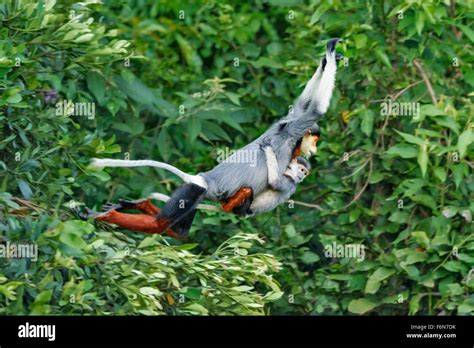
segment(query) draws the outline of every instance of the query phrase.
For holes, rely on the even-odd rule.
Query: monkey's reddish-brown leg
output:
[[[145,200],[137,202],[129,207],[126,208],[129,209],[136,209],[148,215],[157,215],[160,211],[160,209],[153,204],[149,199],[145,199]]]
[[[157,219],[156,216],[161,210],[155,206],[149,201],[147,202],[139,202],[136,208],[147,213],[145,214],[130,214],[118,212],[116,210],[112,210],[102,213],[95,218],[96,221],[101,221],[118,225],[119,227],[134,231],[143,232],[149,234],[160,234],[164,232],[175,239],[182,239],[184,238],[168,227],[170,222],[165,219]]]
[[[223,211],[227,212],[231,212],[234,208],[239,206],[241,205],[248,199],[252,196],[252,189],[248,187],[243,187],[245,188],[242,188],[238,191],[232,196],[223,202],[222,203],[221,202]]]

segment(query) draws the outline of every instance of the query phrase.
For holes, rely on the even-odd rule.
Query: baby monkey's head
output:
[[[296,184],[302,181],[309,173],[311,169],[311,165],[310,164],[305,158],[301,157],[297,157],[292,160],[291,161],[287,169],[284,174],[286,176],[293,180]]]

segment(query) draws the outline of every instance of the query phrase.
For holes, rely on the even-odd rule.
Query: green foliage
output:
[[[96,1],[3,2],[0,6],[0,186],[1,228],[3,241],[37,240],[42,261],[35,264],[22,260],[2,260],[0,307],[1,313],[204,314],[474,314],[473,154],[473,13],[470,1],[457,1],[454,7],[439,1],[256,1],[252,3],[229,1],[194,2],[141,0],[125,2],[111,0],[100,6]],[[210,212],[199,212],[189,238],[193,245],[114,231],[73,220],[67,211],[70,201],[97,207],[109,199],[146,197],[150,192],[170,193],[180,182],[166,172],[147,169],[94,171],[87,168],[90,157],[149,158],[167,161],[188,173],[210,169],[216,162],[216,149],[236,149],[260,135],[269,125],[284,114],[311,75],[324,51],[325,40],[332,36],[345,39],[339,50],[349,59],[340,64],[331,109],[321,123],[323,133],[312,175],[299,187],[294,200],[312,203],[312,207],[284,205],[271,213],[248,219]],[[56,101],[95,102],[95,118],[56,114]],[[328,245],[365,245],[364,260],[327,256]],[[234,256],[229,247],[232,243],[247,243],[246,239],[267,241],[252,248],[249,255]],[[395,106],[419,105],[406,115],[386,113],[390,98]],[[227,270],[215,265],[228,260]],[[77,303],[69,302],[73,293]]]
[[[126,234],[101,231],[94,231],[94,226],[86,222],[74,220],[61,222],[44,218],[36,222],[29,218],[20,223],[9,218],[5,237],[13,243],[20,241],[26,236],[34,236],[29,242],[38,245],[38,260],[1,260],[0,287],[0,313],[13,315],[24,314],[147,314],[250,315],[264,315],[264,305],[279,298],[282,292],[270,273],[279,271],[279,264],[271,254],[250,254],[249,249],[255,242],[264,243],[258,236],[250,234],[238,234],[229,239],[211,255],[196,255],[188,251],[195,248],[197,244],[170,245],[159,236],[147,237],[140,241],[130,238]]]

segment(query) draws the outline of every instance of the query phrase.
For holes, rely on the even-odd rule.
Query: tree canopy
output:
[[[295,0],[217,1],[87,0],[80,3],[68,0],[4,0],[0,6],[0,238],[4,246],[30,244],[38,247],[38,260],[0,257],[0,314],[157,314],[242,315],[285,314],[472,315],[474,311],[473,150],[474,135],[473,4],[468,0],[340,1]],[[192,174],[215,167],[218,150],[240,148],[263,133],[272,123],[285,115],[322,58],[328,38],[343,38],[337,50],[347,58],[339,63],[336,87],[329,110],[320,123],[322,134],[311,175],[298,188],[292,202],[249,220],[230,214],[199,211],[187,242],[156,235],[148,236],[76,219],[69,208],[83,204],[96,210],[107,201],[147,197],[152,191],[168,194],[182,183],[170,173],[150,168],[96,170],[89,167],[90,158],[103,157],[162,160]],[[364,253],[355,258],[328,252],[349,246],[362,246]]]

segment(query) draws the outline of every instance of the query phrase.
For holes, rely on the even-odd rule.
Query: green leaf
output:
[[[190,250],[194,249],[200,245],[197,243],[190,243],[181,245],[175,247],[176,250]]]
[[[434,169],[433,167],[433,172],[436,177],[443,183],[446,181],[447,175],[446,171],[444,168],[440,167],[435,167]]]
[[[219,139],[225,140],[229,142],[231,142],[232,141],[228,134],[217,124],[209,121],[202,121],[203,127],[203,132],[206,133],[210,132],[213,135]]]
[[[32,197],[33,193],[28,183],[22,180],[19,180],[18,183],[18,187],[21,193],[25,199],[29,199]]]
[[[446,113],[440,110],[435,106],[431,104],[424,104],[426,105],[422,105],[420,109],[420,113],[421,115],[430,116],[441,116],[446,115]]]
[[[271,291],[273,292],[270,292],[265,295],[265,299],[268,301],[275,301],[281,298],[284,294],[283,292],[277,292]]]
[[[258,68],[266,67],[270,68],[279,69],[283,68],[283,65],[280,63],[276,62],[273,60],[267,57],[260,57],[257,61],[253,62],[254,61],[249,62],[255,67]]]
[[[103,171],[90,170],[88,173],[89,175],[98,178],[100,181],[105,182],[110,181],[111,179],[111,177],[107,172]]]
[[[420,262],[424,262],[426,261],[428,257],[427,253],[421,252],[415,250],[411,250],[408,252],[410,252],[405,261],[406,266],[407,265],[411,265]]]
[[[65,244],[71,247],[72,248],[81,250],[87,248],[87,243],[83,240],[81,236],[75,233],[67,232],[62,232],[59,236],[60,241]]]
[[[394,269],[383,267],[379,267],[369,278],[369,280],[378,281],[382,281],[386,279],[395,273],[396,273],[396,270]]]
[[[199,304],[195,303],[184,307],[188,310],[196,314],[201,315],[208,315],[209,313],[209,312],[206,308]]]
[[[425,143],[424,139],[420,138],[410,134],[404,133],[395,129],[394,129],[397,133],[403,137],[407,142],[419,145],[419,146],[423,146]]]
[[[424,12],[417,10],[415,15],[416,19],[416,27],[418,34],[419,35],[420,35],[422,31],[424,26],[425,18]]]
[[[30,309],[30,314],[35,315],[49,314],[51,310],[51,306],[47,305],[51,300],[53,292],[52,290],[44,290],[36,296],[35,301],[31,304]]]
[[[430,208],[433,211],[437,210],[436,209],[436,200],[433,199],[433,196],[428,195],[424,194],[417,194],[410,197],[412,201],[413,201],[421,205],[423,205]]]
[[[460,185],[463,181],[464,176],[467,175],[467,165],[463,163],[456,163],[458,164],[454,164],[450,167],[453,174],[455,185],[458,189]]]
[[[240,106],[240,102],[239,98],[240,98],[238,94],[231,92],[225,92],[225,94],[229,99],[233,103],[238,106]]]
[[[470,41],[474,43],[474,31],[469,27],[465,25],[461,24],[456,24],[463,32],[469,39]]]
[[[185,297],[189,299],[199,300],[201,297],[201,289],[192,287],[188,287],[186,290],[186,292],[184,294]]]
[[[451,218],[457,214],[459,209],[456,207],[451,206],[447,206],[443,208],[442,213],[446,218]]]
[[[316,254],[310,251],[305,251],[301,257],[301,261],[305,264],[313,264],[321,259],[320,258],[317,254]]]
[[[141,293],[144,295],[151,295],[158,296],[162,295],[162,294],[158,289],[150,287],[142,287],[138,290],[140,290],[140,294]]]
[[[372,133],[373,126],[374,122],[374,112],[371,110],[367,110],[367,112],[363,114],[363,116],[361,124],[361,128],[362,132],[368,136]]]
[[[456,309],[458,310],[457,315],[473,315],[474,313],[474,305],[473,305],[469,303],[463,303]],[[468,301],[467,299],[466,301]]]
[[[89,33],[80,36],[74,40],[72,40],[76,43],[82,43],[91,41],[94,37],[94,34]]]
[[[457,273],[461,271],[461,263],[458,261],[447,261],[442,267],[447,270],[454,273]]]
[[[369,279],[366,284],[364,292],[370,294],[375,294],[379,289],[381,285],[381,282],[372,280]]]
[[[171,140],[166,129],[162,128],[158,136],[158,149],[160,154],[164,160],[165,161],[167,161],[170,157],[171,152],[169,151],[171,144]]]
[[[197,117],[193,116],[191,116],[188,120],[187,124],[189,140],[192,144],[193,143],[201,131],[202,127],[202,123],[201,122]]]
[[[285,227],[285,232],[287,236],[289,239],[293,238],[297,236],[297,233],[295,227],[291,224],[290,224]]]
[[[94,230],[94,226],[91,224],[85,221],[77,220],[69,220],[61,224],[61,226],[62,230],[66,233],[75,233],[80,235],[84,235],[92,233]]]
[[[181,51],[182,56],[183,56],[186,63],[190,66],[194,67],[196,71],[200,72],[201,70],[202,64],[202,60],[200,56],[196,53],[194,48],[191,45],[188,40],[185,39],[182,35],[178,34],[176,34],[176,41],[177,41]]]
[[[369,300],[364,298],[359,298],[361,299],[356,299],[352,300],[349,304],[348,309],[351,313],[360,314],[364,314],[370,311],[377,306],[376,304]]]
[[[321,17],[330,7],[331,6],[329,2],[323,2],[315,11],[311,17],[309,25],[311,26],[318,22]]]
[[[430,247],[430,241],[425,231],[416,231],[411,233],[413,239],[421,246],[426,249],[429,249]]]
[[[393,146],[388,150],[386,152],[387,155],[393,156],[397,156],[401,157],[405,159],[412,158],[414,158],[418,156],[418,150],[417,148],[407,144],[398,144],[394,146]]]
[[[244,131],[237,121],[228,115],[226,114],[222,114],[221,116],[221,120],[228,125],[235,129],[241,131],[239,132],[245,133]]]
[[[233,287],[232,290],[240,292],[244,292],[252,290],[254,288],[251,286],[243,286],[245,285],[241,286]]]
[[[361,49],[366,47],[367,40],[367,36],[364,34],[358,34],[354,36],[355,46],[356,44],[356,49]]]
[[[98,103],[102,105],[103,104],[106,85],[105,81],[101,75],[96,72],[92,71],[87,74],[87,85],[89,89],[92,93],[98,102]]]
[[[122,77],[116,77],[115,81],[119,88],[121,90],[131,98],[136,101],[140,103],[148,105],[152,105],[154,101],[155,97],[153,91],[145,85],[134,76],[131,76],[131,81],[128,81]]]
[[[422,297],[422,295],[418,293],[419,294],[414,295],[410,301],[409,306],[409,315],[415,315],[418,311],[420,307],[420,301]]]
[[[44,304],[49,303],[52,297],[53,290],[44,290],[35,297],[35,299],[34,303],[37,304]]]
[[[411,215],[407,212],[401,211],[396,211],[392,213],[389,218],[389,221],[401,224],[404,223],[408,222],[409,216]]]
[[[376,48],[375,51],[375,55],[378,60],[383,64],[390,69],[392,69],[392,66],[390,61],[386,53],[380,48]]]
[[[380,267],[369,277],[366,285],[365,292],[371,294],[372,294],[376,293],[379,289],[382,281],[386,279],[392,275],[396,272],[394,269],[390,269],[385,267]]]
[[[417,160],[422,172],[422,175],[424,178],[427,170],[428,162],[428,158],[427,145],[424,145],[420,146],[419,152]]]
[[[12,95],[7,98],[7,102],[11,104],[16,104],[21,102],[22,100],[22,95],[19,93]]]
[[[457,146],[459,153],[460,157],[463,158],[469,145],[474,141],[474,132],[470,129],[468,129],[461,133],[461,134],[458,141]]]

